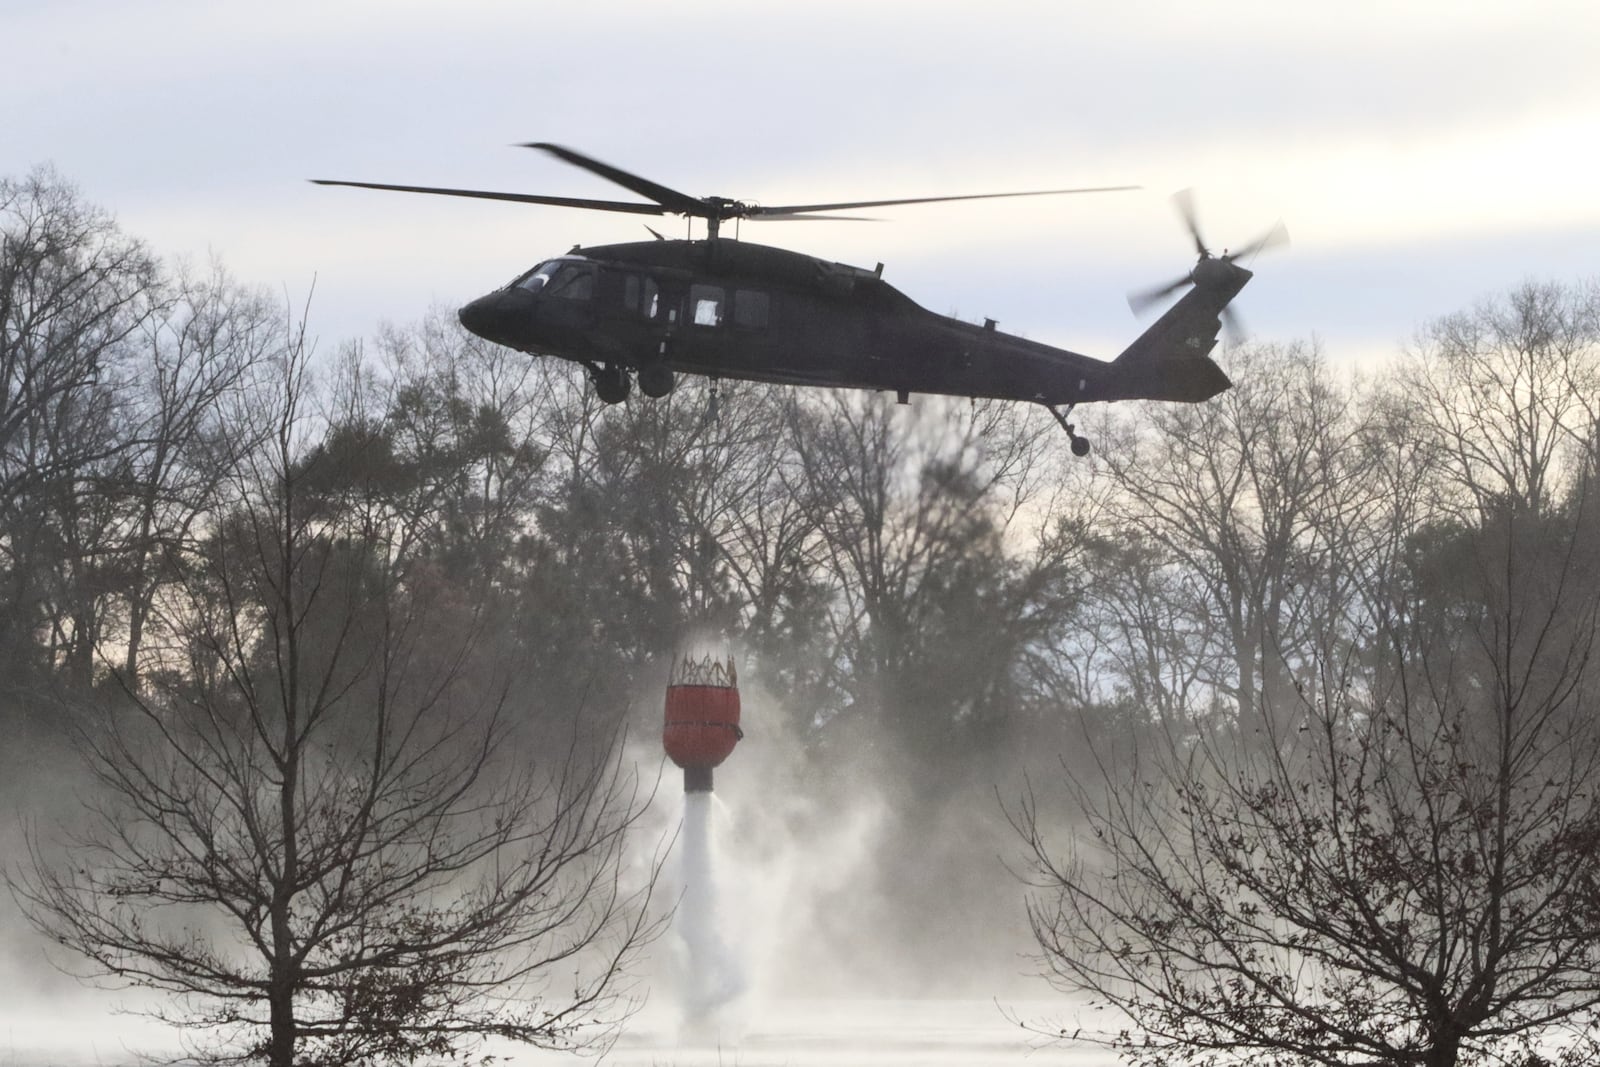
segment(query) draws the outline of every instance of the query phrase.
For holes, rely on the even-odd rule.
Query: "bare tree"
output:
[[[170,299],[146,321],[138,339],[138,369],[130,385],[124,448],[107,467],[95,489],[117,506],[116,535],[107,548],[123,610],[120,638],[126,649],[121,672],[126,685],[137,687],[145,630],[160,591],[180,579],[182,559],[202,535],[196,528],[222,479],[231,472],[234,455],[247,451],[252,442],[235,439],[239,426],[224,426],[223,416],[257,364],[268,357],[281,337],[274,309],[264,297],[229,278],[218,264],[202,275],[180,269]]]
[[[121,233],[109,215],[82,202],[75,189],[46,167],[21,180],[0,179],[0,583],[0,639],[7,675],[25,684],[57,669],[60,658],[84,676],[98,628],[106,574],[93,553],[79,550],[89,541],[97,548],[117,523],[114,511],[97,483],[105,468],[125,449],[125,390],[133,378],[131,358],[137,332],[162,303],[158,266],[143,245]]]
[[[92,426],[92,406],[123,369],[129,339],[158,304],[157,264],[142,244],[123,235],[109,215],[80,201],[76,189],[46,167],[20,181],[0,180],[0,382],[0,487],[9,497],[33,481],[47,476],[59,462],[78,464],[97,452],[74,440],[78,431]]]
[[[1312,345],[1236,348],[1229,358],[1237,386],[1206,405],[1173,405],[1147,411],[1141,427],[1126,433],[1118,447],[1103,449],[1104,462],[1119,491],[1105,510],[1111,569],[1122,572],[1117,553],[1133,553],[1140,572],[1114,573],[1102,624],[1132,639],[1108,641],[1130,687],[1149,693],[1158,703],[1207,695],[1228,700],[1241,716],[1252,716],[1264,693],[1278,700],[1291,684],[1297,658],[1309,654],[1307,618],[1314,613],[1336,612],[1351,597],[1350,575],[1341,571],[1331,538],[1348,531],[1374,498],[1374,482],[1358,474],[1365,459],[1359,420],[1350,416],[1351,392],[1334,381],[1321,353]]]
[[[1600,418],[1600,285],[1567,285],[1529,281],[1497,299],[1482,301],[1470,310],[1440,318],[1420,331],[1400,375],[1414,419],[1431,434],[1458,507],[1491,508],[1506,500],[1535,513],[1560,497],[1576,471],[1595,454],[1594,432]]]
[[[1114,1045],[1136,1063],[1411,1064],[1593,1062],[1600,1011],[1600,721],[1595,701],[1600,633],[1600,564],[1594,498],[1585,492],[1483,501],[1466,522],[1416,505],[1449,470],[1416,470],[1439,453],[1436,435],[1412,413],[1389,424],[1390,448],[1370,455],[1363,477],[1391,492],[1360,537],[1318,522],[1334,571],[1352,576],[1354,594],[1304,615],[1305,649],[1291,687],[1270,687],[1235,716],[1179,704],[1143,746],[1072,780],[1084,830],[1067,846],[1051,840],[1041,805],[1026,798],[1016,813],[1039,891],[1029,911],[1044,963],[1058,985],[1112,1011],[1113,1022],[1086,1021],[1082,1035]]]
[[[1058,535],[1056,501],[1049,495],[1049,457],[1059,441],[1046,421],[1030,421],[1008,404],[931,404],[921,413],[884,400],[839,393],[825,397],[814,412],[796,412],[791,419],[798,485],[814,534],[814,551],[833,573],[832,656],[848,706],[891,732],[899,749],[928,771],[981,773],[978,755],[1003,739],[1027,673],[1030,647],[1057,639],[1074,603],[1076,541]],[[940,773],[927,773],[929,790],[943,789]]]
[[[628,961],[652,933],[642,905],[651,885],[624,885],[620,851],[644,799],[610,753],[518,734],[512,671],[478,625],[482,607],[433,565],[398,566],[392,538],[304,491],[329,453],[319,448],[302,343],[293,337],[274,375],[233,412],[240,440],[258,442],[217,486],[202,548],[189,558],[180,596],[163,599],[146,685],[83,730],[83,748],[100,787],[85,823],[60,842],[33,841],[31,866],[9,881],[26,915],[90,977],[150,988],[172,995],[159,1016],[187,1029],[192,1053],[212,1062],[264,1060],[272,1065],[395,1062],[455,1054],[490,1036],[561,1048],[604,1041],[625,996]]]

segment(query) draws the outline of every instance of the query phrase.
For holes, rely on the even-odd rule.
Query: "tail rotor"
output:
[[[1198,258],[1194,267],[1182,277],[1148,289],[1136,290],[1128,295],[1129,305],[1136,315],[1143,315],[1153,307],[1166,301],[1171,295],[1191,286],[1221,289],[1225,286],[1240,287],[1250,274],[1237,260],[1251,261],[1259,252],[1289,244],[1288,232],[1281,220],[1263,234],[1246,244],[1218,255],[1211,252],[1201,233],[1192,189],[1186,188],[1174,194],[1172,200],[1192,241]],[[1219,308],[1225,330],[1233,340],[1243,335],[1242,324],[1229,305]]]

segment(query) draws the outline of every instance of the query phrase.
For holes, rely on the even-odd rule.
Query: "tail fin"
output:
[[[1231,278],[1228,285],[1197,284],[1112,361],[1118,398],[1200,402],[1228,389],[1232,383],[1218,365],[1209,358],[1221,331],[1221,312],[1249,279],[1250,272],[1235,267],[1241,277]]]

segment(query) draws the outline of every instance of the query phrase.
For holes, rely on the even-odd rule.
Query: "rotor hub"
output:
[[[707,218],[727,219],[744,218],[749,214],[749,205],[739,200],[716,196],[707,196],[700,201],[705,206]]]
[[[1265,234],[1248,243],[1218,255],[1211,252],[1200,233],[1191,192],[1183,189],[1173,197],[1198,257],[1190,271],[1171,282],[1129,294],[1129,304],[1137,314],[1189,286],[1208,294],[1223,314],[1231,314],[1226,306],[1253,276],[1252,272],[1239,264],[1239,260],[1250,261],[1254,255],[1268,248],[1287,243],[1288,235],[1281,221]]]
[[[1229,257],[1215,257],[1208,254],[1197,263],[1190,276],[1194,284],[1206,288],[1214,288],[1237,282],[1242,274],[1248,278],[1248,272],[1234,264]]]

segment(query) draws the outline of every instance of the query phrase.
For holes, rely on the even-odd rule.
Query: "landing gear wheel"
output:
[[[1065,413],[1059,410],[1053,405],[1045,406],[1069,436],[1071,452],[1079,458],[1087,456],[1091,451],[1090,441],[1077,433],[1074,424],[1068,420],[1075,404],[1069,405]]]
[[[606,404],[617,404],[626,400],[631,392],[631,379],[626,368],[610,364],[593,371],[591,375],[598,398]]]
[[[639,388],[644,395],[653,398],[663,397],[672,392],[675,386],[675,374],[670,368],[656,364],[642,367],[637,374]]]

